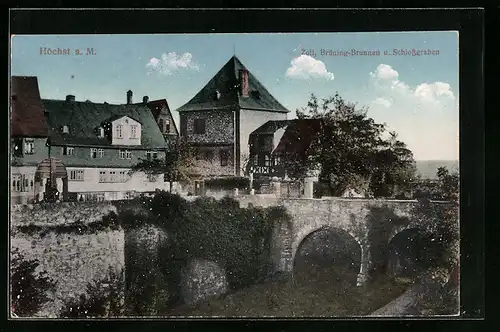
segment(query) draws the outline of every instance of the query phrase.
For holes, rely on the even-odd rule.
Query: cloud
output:
[[[384,64],[380,64],[376,69],[374,72],[370,72],[370,76],[376,79],[381,80],[388,80],[393,81],[398,79],[399,73],[395,70],[389,65]]]
[[[455,99],[454,93],[452,92],[451,87],[448,83],[441,82],[427,83],[422,83],[413,88],[399,79],[399,73],[389,65],[380,63],[374,71],[369,73],[375,84],[379,88],[387,95],[389,95],[394,98],[403,98],[408,101],[412,100],[419,105],[425,105],[435,103],[447,103]]]
[[[389,100],[381,97],[379,97],[374,100],[374,101],[371,102],[378,105],[381,105],[387,108],[389,108],[392,104],[393,103]]]
[[[301,55],[295,58],[291,62],[291,66],[286,71],[285,76],[292,78],[300,79],[323,78],[321,79],[334,80],[334,74],[328,71],[325,65],[322,61],[314,59],[313,57],[306,55]]]
[[[156,72],[161,75],[166,76],[174,75],[177,72],[181,70],[193,70],[198,71],[199,67],[192,59],[193,57],[191,53],[178,54],[175,52],[171,52],[169,53],[163,53],[160,59],[154,57],[150,59],[146,66],[150,72]]]

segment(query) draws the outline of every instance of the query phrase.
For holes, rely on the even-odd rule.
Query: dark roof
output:
[[[97,136],[96,129],[104,122],[124,116],[128,116],[141,123],[141,146],[131,146],[131,148],[165,148],[166,144],[165,140],[149,108],[144,105],[114,105],[105,103],[101,104],[89,102],[81,102],[77,101],[69,102],[62,100],[45,100],[44,98],[43,102],[47,110],[46,117],[49,129],[51,145],[67,145],[65,144],[82,145],[111,146],[111,142],[106,138],[101,138]],[[61,129],[66,124],[69,128],[69,133],[65,134]]]
[[[285,113],[290,112],[284,106],[279,103],[239,60],[236,56],[233,56],[197,94],[192,99],[176,110],[180,112],[202,110],[225,109],[230,109],[236,106],[246,109],[262,110],[283,112]],[[240,97],[238,76],[239,76],[239,70],[248,70],[248,81],[249,97]],[[217,90],[221,93],[218,101],[214,96]],[[252,92],[256,90],[259,94],[258,99]]]
[[[288,125],[278,145],[272,153],[278,153],[286,151],[289,152],[306,152],[314,141],[322,131],[322,120],[318,119],[294,119]]]
[[[277,130],[287,126],[288,125],[295,120],[272,120],[267,122],[252,132],[250,135],[267,134],[274,134]]]
[[[269,121],[264,124],[251,133],[251,135],[255,135],[272,134],[278,130],[285,127],[285,131],[278,144],[272,153],[277,153],[286,151],[289,152],[305,152],[311,145],[314,140],[321,131],[321,119],[293,119],[289,120]]]
[[[12,76],[11,83],[11,136],[36,137],[48,137],[48,129],[44,114],[44,107],[40,95],[37,77],[17,76]]]

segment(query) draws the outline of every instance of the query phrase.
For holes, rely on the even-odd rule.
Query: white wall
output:
[[[169,186],[169,183],[163,181],[163,175],[159,175],[156,182],[150,182],[144,173],[136,173],[129,177],[128,181],[123,183],[117,182],[111,183],[109,182],[99,183],[99,172],[103,170],[107,171],[109,177],[109,171],[115,171],[118,179],[119,175],[119,171],[124,171],[128,172],[129,169],[119,168],[83,168],[67,167],[68,177],[71,170],[84,170],[84,181],[76,181],[68,180],[68,192],[115,192],[136,191],[140,192],[153,191],[156,189],[164,190],[168,190]]]
[[[240,109],[240,156],[244,156],[249,154],[249,136],[253,131],[261,126],[267,122],[271,120],[287,120],[287,114],[285,113],[259,111]]]
[[[138,122],[126,116],[118,119],[112,122],[112,145],[141,145],[141,124]],[[116,134],[116,129],[118,125],[122,125],[122,138],[118,138]],[[137,126],[136,134],[136,138],[131,138],[131,126],[133,125]]]

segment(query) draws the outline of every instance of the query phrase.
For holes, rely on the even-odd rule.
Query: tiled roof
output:
[[[44,106],[41,100],[38,85],[37,77],[13,76],[11,80],[11,135],[19,137],[48,137],[48,129],[44,114]]]
[[[233,56],[219,71],[192,99],[176,110],[180,112],[202,110],[225,109],[230,109],[236,106],[246,109],[289,112],[284,106],[279,103],[239,60],[236,56]],[[240,97],[238,76],[241,69],[248,70],[248,87],[249,93],[248,97]],[[216,91],[220,91],[220,99],[214,98]],[[258,91],[259,97],[255,96],[251,91]]]
[[[116,105],[74,101],[70,102],[62,100],[48,100],[44,99],[43,102],[47,111],[46,116],[47,122],[49,129],[49,138],[52,145],[64,145],[68,144],[77,145],[82,145],[111,146],[111,142],[106,138],[102,138],[98,137],[96,129],[104,122],[124,116],[130,117],[141,123],[141,146],[133,146],[130,148],[153,148],[157,149],[166,148],[166,142],[149,108],[144,105]],[[63,133],[61,129],[65,125],[69,127],[69,133]]]
[[[276,132],[277,130],[285,127],[292,122],[294,121],[292,120],[272,120],[267,122],[252,132],[250,135],[267,134],[272,134]]]
[[[319,119],[295,119],[289,123],[278,145],[272,153],[278,153],[286,151],[289,152],[293,151],[298,153],[307,152],[307,150],[322,131],[322,121]]]
[[[284,133],[274,150],[273,153],[280,153],[285,151],[290,152],[305,152],[311,145],[314,140],[321,131],[321,119],[294,119],[292,120],[269,121],[264,124],[251,133],[251,135],[268,134],[272,134],[282,128],[286,128]]]

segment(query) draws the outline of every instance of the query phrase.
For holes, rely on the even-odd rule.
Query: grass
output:
[[[192,306],[183,305],[165,314],[171,316],[238,316],[261,317],[266,316],[281,317],[285,316],[306,317],[324,317],[366,315],[385,305],[400,295],[408,288],[407,284],[399,283],[392,279],[378,280],[364,287],[356,287],[356,274],[330,267],[317,267],[313,266],[306,271],[296,273],[293,279],[278,281],[271,281],[224,295],[224,296],[204,301]]]

